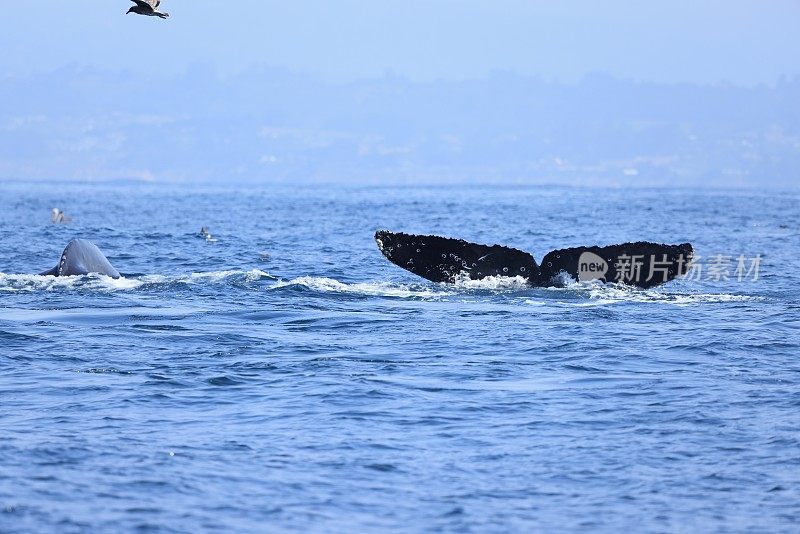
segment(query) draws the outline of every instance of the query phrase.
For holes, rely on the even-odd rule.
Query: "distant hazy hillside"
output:
[[[382,79],[341,85],[286,71],[263,69],[224,79],[202,66],[171,78],[145,79],[125,73],[70,69],[24,78],[0,79],[0,179],[200,181],[204,182],[339,181],[358,183],[407,182],[476,182],[795,187],[800,184],[800,79],[784,80],[774,86],[755,87],[664,85],[617,80],[603,75],[589,76],[577,85],[556,84],[500,72],[486,79],[457,82],[416,83],[388,75]]]

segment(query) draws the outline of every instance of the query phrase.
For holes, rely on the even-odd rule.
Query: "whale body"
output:
[[[644,288],[664,283],[686,273],[691,265],[693,246],[689,243],[670,245],[642,241],[606,246],[575,247],[550,251],[539,265],[531,254],[514,248],[498,245],[484,245],[446,237],[398,233],[382,230],[375,233],[375,239],[382,254],[394,264],[431,281],[452,283],[462,279],[477,280],[493,276],[524,277],[531,286],[541,287],[561,285],[561,273],[580,281],[599,280],[605,282],[618,282]]]
[[[81,239],[72,239],[67,245],[63,252],[57,265],[51,269],[40,274],[46,276],[76,276],[94,273],[102,274],[115,278],[120,278],[120,274],[110,263],[97,246],[87,240]]]

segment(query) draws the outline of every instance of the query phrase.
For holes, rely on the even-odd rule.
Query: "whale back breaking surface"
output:
[[[454,282],[461,278],[476,280],[494,276],[519,276],[535,281],[539,276],[539,267],[531,254],[513,248],[497,245],[490,246],[472,243],[460,239],[378,231],[375,236],[379,249],[389,261],[411,272],[434,282]]]
[[[644,288],[652,287],[685,274],[690,267],[693,249],[689,243],[670,245],[642,241],[602,247],[597,246],[568,248],[552,251],[543,258],[541,265],[527,252],[499,245],[488,246],[445,237],[379,231],[374,235],[379,248],[385,257],[395,264],[411,272],[434,282],[454,282],[460,279],[477,280],[493,276],[523,276],[532,286],[550,286],[562,284],[562,272],[578,281],[599,280],[605,282],[619,282]]]
[[[115,278],[119,278],[120,274],[111,264],[98,247],[89,241],[82,239],[72,239],[62,253],[58,264],[53,268],[40,274],[56,276],[76,276],[94,273],[106,275]]]

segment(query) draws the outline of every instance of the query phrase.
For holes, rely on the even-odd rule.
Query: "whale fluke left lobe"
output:
[[[429,235],[415,235],[382,230],[375,233],[375,239],[382,254],[393,263],[411,272],[434,282],[454,282],[461,279],[477,280],[492,276],[521,276],[530,280],[538,280],[539,272],[538,265],[531,254],[509,247],[497,245],[490,246],[467,242],[463,240]]]

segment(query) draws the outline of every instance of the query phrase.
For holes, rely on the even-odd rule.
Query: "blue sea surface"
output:
[[[551,187],[185,187],[179,186],[3,183],[0,192],[0,532],[153,531],[478,531],[798,531],[800,524],[800,198],[798,192],[598,189]],[[643,240],[693,243],[701,264],[721,254],[731,263],[648,291],[594,283],[569,283],[563,288],[529,288],[518,278],[445,285],[428,282],[387,262],[378,251],[372,233],[383,228],[515,246],[541,258],[553,248]],[[92,240],[125,277],[43,277],[73,236]],[[759,258],[758,272],[740,280],[735,272],[738,257]],[[66,225],[49,222],[53,206],[74,219]],[[212,240],[197,233],[207,225]]]

